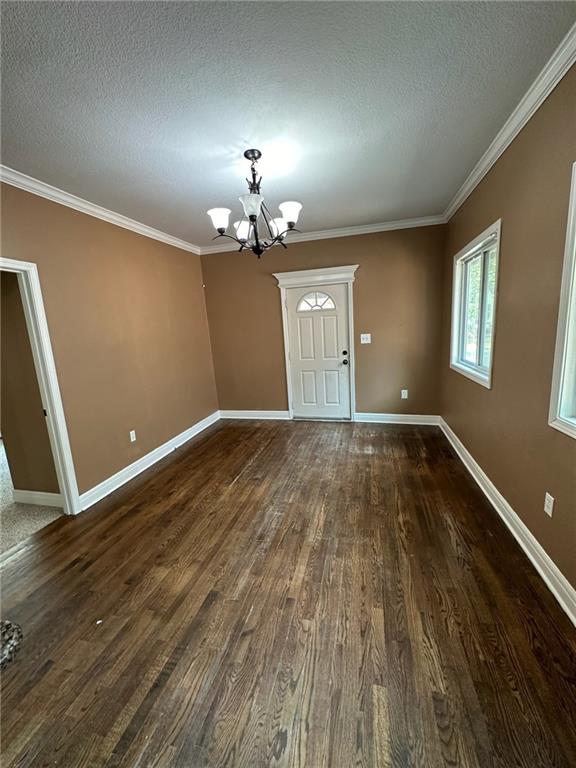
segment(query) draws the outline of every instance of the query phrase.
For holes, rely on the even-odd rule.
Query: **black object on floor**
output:
[[[4,669],[14,657],[20,647],[23,637],[23,632],[21,627],[17,624],[3,619],[0,623],[0,669]]]

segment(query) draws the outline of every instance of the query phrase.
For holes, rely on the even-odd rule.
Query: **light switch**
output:
[[[361,333],[360,336],[360,343],[363,344],[371,344],[371,334],[369,333]]]

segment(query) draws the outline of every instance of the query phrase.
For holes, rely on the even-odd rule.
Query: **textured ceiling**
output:
[[[3,2],[2,7],[2,161],[5,165],[172,235],[202,245],[213,236],[205,209],[221,204],[238,210],[237,196],[246,191],[238,161],[245,147],[256,146],[265,152],[263,193],[271,207],[284,199],[299,199],[304,205],[301,227],[308,231],[381,222],[441,213],[576,19],[575,2],[167,2]]]

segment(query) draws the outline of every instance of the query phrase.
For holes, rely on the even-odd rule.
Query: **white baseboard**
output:
[[[489,478],[448,424],[441,418],[440,427],[463,463],[520,545],[574,625],[576,626],[576,590],[567,580],[537,540]]]
[[[63,508],[63,502],[61,494],[57,493],[34,491],[19,490],[13,489],[13,502],[18,503]]]
[[[266,420],[286,420],[290,419],[290,415],[289,411],[266,411],[244,410],[235,411],[231,410],[220,410],[220,418],[225,419],[243,419]]]
[[[374,413],[354,413],[354,421],[363,422],[385,423],[392,424],[439,425],[441,416],[431,415],[397,414]],[[264,411],[240,410],[236,411],[228,410],[220,410],[220,418],[225,419],[281,420],[287,420],[291,418],[289,411]],[[314,421],[312,417],[307,420]]]
[[[177,448],[216,422],[220,419],[220,413],[216,411],[207,417],[118,472],[100,483],[96,486],[80,495],[80,509],[83,511],[96,503],[129,481]]]
[[[354,422],[361,422],[373,423],[396,424],[433,425],[439,425],[442,417],[435,415],[401,414],[379,413],[364,413],[358,412],[354,414]]]

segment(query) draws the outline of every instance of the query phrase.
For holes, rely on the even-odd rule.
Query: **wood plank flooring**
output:
[[[110,499],[78,517],[58,520],[7,559],[2,572],[3,616],[22,624],[26,638],[17,660],[2,674],[2,767],[195,767],[387,768],[460,766],[474,768],[566,768],[576,766],[576,632],[437,428],[340,423],[222,422]]]

